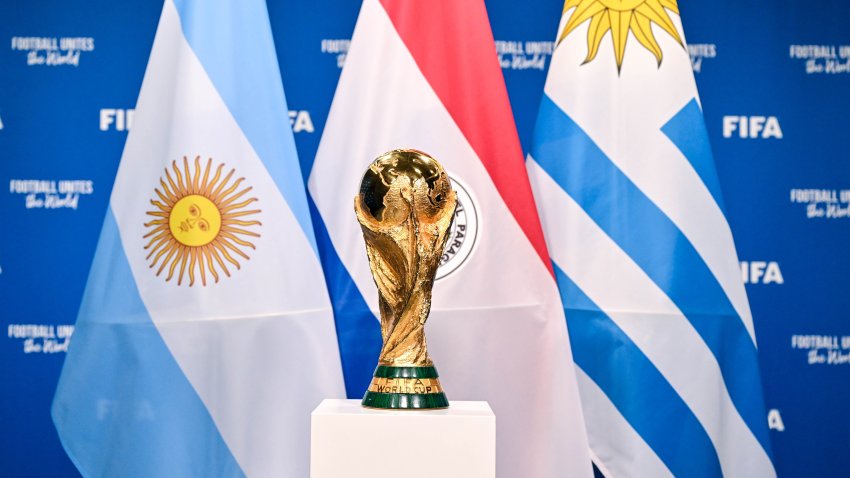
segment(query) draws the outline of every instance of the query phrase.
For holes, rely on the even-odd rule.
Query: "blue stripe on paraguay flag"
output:
[[[557,47],[549,71],[528,166],[550,253],[555,267],[578,367],[590,444],[602,468],[614,476],[643,476],[658,468],[651,453],[675,476],[774,476],[751,316],[737,267],[737,260],[707,139],[675,0],[647,0],[617,10],[598,0],[568,0],[565,6]],[[623,420],[631,426],[606,433],[604,428]],[[599,404],[600,390],[608,403]]]
[[[323,398],[344,396],[340,363],[332,313],[317,252],[282,89],[265,4],[262,0],[236,2],[178,1],[166,0],[138,101],[134,125],[124,149],[78,323],[54,402],[53,417],[64,445],[79,469],[88,476],[301,476],[309,472],[309,413]]]

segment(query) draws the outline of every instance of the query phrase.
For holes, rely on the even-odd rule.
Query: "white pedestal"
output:
[[[434,478],[438,477],[495,478],[495,416],[487,403],[482,401],[451,401],[449,409],[426,411],[389,411],[362,408],[359,400],[326,399],[312,412],[311,459],[311,478],[400,478]]]

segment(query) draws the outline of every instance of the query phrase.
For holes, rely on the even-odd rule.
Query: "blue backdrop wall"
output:
[[[847,449],[850,437],[850,147],[850,4],[844,0],[762,2],[753,0],[681,0],[680,7],[721,183],[755,320],[773,447],[780,476],[850,476]],[[76,472],[62,450],[49,417],[49,408],[73,326],[140,86],[162,4],[155,0],[100,1],[38,0],[0,3],[0,297],[0,321],[6,334],[0,338],[0,476],[74,476]],[[358,1],[330,0],[315,2],[269,0],[269,10],[299,154],[305,175],[310,171],[359,9]],[[528,148],[561,10],[561,0],[486,1],[522,144]]]

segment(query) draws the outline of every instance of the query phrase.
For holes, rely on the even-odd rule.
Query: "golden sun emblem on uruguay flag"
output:
[[[563,11],[565,14],[570,8],[575,8],[568,20],[558,40],[558,44],[579,25],[590,19],[587,37],[588,51],[584,64],[596,58],[603,37],[610,31],[613,44],[618,73],[622,67],[629,31],[633,34],[639,43],[654,54],[660,67],[663,54],[651,28],[652,23],[656,24],[684,47],[678,31],[666,10],[679,14],[677,0],[566,0]]]
[[[150,261],[150,269],[160,265],[155,275],[159,275],[168,267],[168,272],[165,280],[170,281],[177,271],[177,284],[182,285],[184,274],[188,272],[189,287],[195,284],[195,271],[199,272],[202,284],[206,286],[208,272],[218,282],[220,277],[217,268],[230,277],[227,263],[240,270],[240,263],[233,255],[249,261],[249,257],[243,250],[247,248],[256,249],[245,237],[260,237],[259,233],[246,229],[263,225],[260,221],[244,218],[260,213],[260,209],[247,209],[257,198],[243,198],[253,187],[239,188],[245,178],[232,179],[236,169],[231,169],[222,179],[223,163],[218,165],[211,179],[212,159],[208,159],[205,168],[201,168],[200,157],[195,158],[193,171],[184,155],[182,171],[176,160],[172,162],[173,173],[166,167],[164,177],[160,178],[160,188],[153,189],[159,200],[151,199],[150,203],[157,208],[146,213],[156,218],[143,225],[151,230],[142,237],[150,240],[143,248],[150,251],[146,259]]]

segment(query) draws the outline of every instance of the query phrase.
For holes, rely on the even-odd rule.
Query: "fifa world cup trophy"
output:
[[[362,402],[365,407],[387,409],[431,409],[448,407],[448,401],[440,385],[437,372],[427,350],[424,328],[430,309],[433,284],[457,204],[456,194],[443,167],[432,157],[418,150],[393,150],[382,155],[372,162],[363,177],[359,193],[355,198],[355,211],[364,236],[371,272],[378,289],[383,345],[374,377]]]

